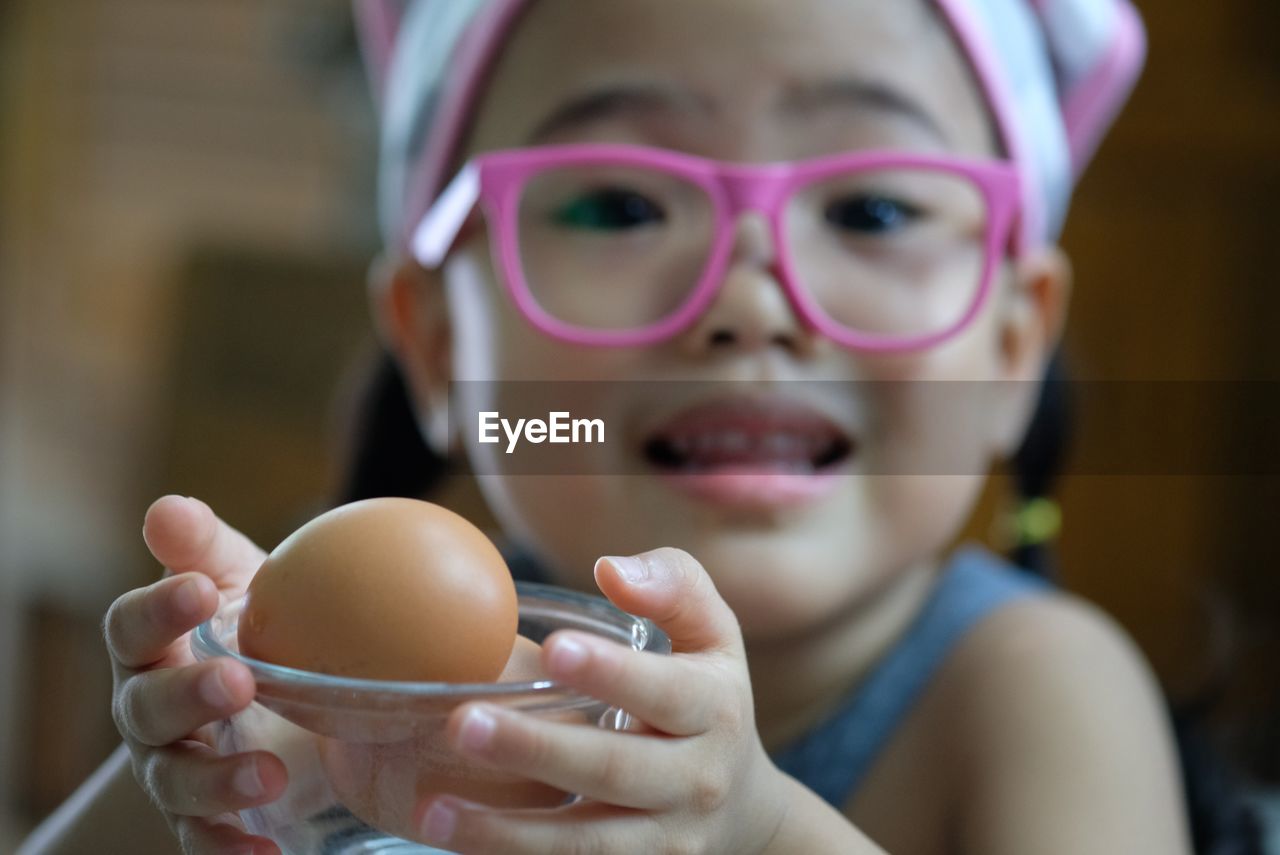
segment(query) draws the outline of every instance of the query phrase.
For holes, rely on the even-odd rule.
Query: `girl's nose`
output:
[[[724,280],[714,300],[687,335],[685,341],[691,350],[698,353],[714,351],[754,351],[777,347],[797,356],[806,355],[813,349],[813,334],[798,318],[783,286],[776,247],[766,219],[757,213],[746,213],[736,222],[733,250]]]

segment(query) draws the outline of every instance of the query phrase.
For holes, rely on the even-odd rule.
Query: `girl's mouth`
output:
[[[837,484],[833,476],[852,459],[857,447],[853,437],[832,419],[809,405],[786,399],[770,397],[721,400],[686,408],[663,422],[643,442],[643,457],[671,486],[695,498],[715,504],[769,508],[800,503],[823,496]]]

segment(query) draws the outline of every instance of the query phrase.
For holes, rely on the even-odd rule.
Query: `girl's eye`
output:
[[[883,196],[859,195],[836,200],[829,204],[824,212],[826,221],[844,231],[866,234],[882,234],[902,228],[924,215],[920,209],[908,203]]]
[[[553,219],[557,224],[573,228],[602,231],[627,230],[665,221],[664,213],[658,205],[638,192],[622,188],[603,188],[573,199],[554,212]]]

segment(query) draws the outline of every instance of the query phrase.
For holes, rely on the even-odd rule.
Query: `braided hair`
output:
[[[338,497],[340,504],[378,497],[425,498],[443,483],[450,471],[449,463],[423,440],[403,376],[393,356],[383,351],[366,370],[362,388],[356,398],[357,411],[351,424],[345,467]]]

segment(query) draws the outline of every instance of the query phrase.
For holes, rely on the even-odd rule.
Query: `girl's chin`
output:
[[[784,588],[765,586],[749,591],[738,591],[732,586],[717,585],[719,590],[743,629],[744,640],[749,644],[759,645],[789,641],[811,636],[816,628],[829,625],[845,612],[849,603],[858,600],[858,591],[824,591],[823,596],[817,597],[792,587]]]
[[[841,536],[814,537],[814,532],[778,532],[743,537],[730,533],[704,538],[686,548],[705,565],[719,592],[738,617],[739,622],[758,635],[792,634],[822,623],[874,591],[889,571],[866,548],[874,539]],[[856,535],[856,526],[849,526],[849,534]]]

